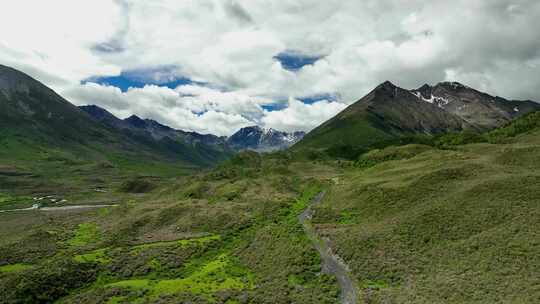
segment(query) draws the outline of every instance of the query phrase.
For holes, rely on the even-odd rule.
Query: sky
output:
[[[308,131],[330,118],[386,80],[405,88],[414,88],[443,81],[457,81],[491,94],[511,99],[540,99],[540,0],[511,1],[495,0],[325,0],[157,0],[147,1],[125,0],[50,0],[0,0],[0,63],[19,69],[51,87],[68,100],[78,105],[97,104],[123,119],[133,114],[152,119],[179,129],[227,136],[242,127],[254,125],[286,131]]]

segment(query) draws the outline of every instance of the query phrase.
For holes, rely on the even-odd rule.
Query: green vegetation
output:
[[[95,251],[88,253],[74,256],[74,260],[80,263],[95,263],[106,264],[110,262],[111,262],[111,260],[106,254],[107,248],[96,250]]]
[[[540,111],[536,111],[528,114],[521,118],[511,122],[504,126],[487,133],[487,139],[492,143],[501,143],[506,139],[514,137],[518,135],[526,133],[540,129]]]
[[[456,146],[449,150],[418,146],[391,147],[370,152],[360,157],[360,168],[350,168],[331,186],[323,203],[317,208],[313,222],[320,234],[329,236],[336,246],[337,252],[350,266],[362,288],[362,297],[369,303],[395,302],[400,303],[427,303],[442,302],[455,303],[534,302],[539,295],[536,289],[540,250],[537,233],[540,217],[538,184],[540,180],[540,132],[529,123],[517,133],[513,123],[488,135],[504,139],[505,144],[478,143]]]
[[[68,242],[69,246],[79,247],[83,246],[99,241],[100,237],[100,233],[98,228],[95,223],[84,223],[79,225],[76,231],[74,236]]]
[[[31,267],[33,266],[29,265],[18,263],[19,264],[15,264],[0,266],[0,273],[4,273],[19,272],[33,268]]]
[[[233,264],[229,255],[221,254],[214,260],[202,265],[198,265],[197,269],[185,278],[166,280],[135,279],[117,282],[107,285],[109,287],[116,287],[132,289],[141,289],[148,290],[152,296],[172,294],[183,292],[187,292],[195,294],[211,295],[219,291],[232,290],[244,290],[247,288],[253,288],[251,281],[251,275],[244,270]]]
[[[368,168],[387,161],[396,160],[401,160],[413,158],[417,155],[426,151],[431,150],[431,147],[423,145],[409,145],[401,147],[389,147],[385,149],[376,149],[364,154],[360,157],[356,163],[358,167]]]
[[[317,194],[321,192],[321,186],[317,183],[312,182],[305,187],[302,192],[300,196],[296,198],[293,204],[290,209],[289,217],[287,218],[291,221],[294,221],[298,215],[304,211],[307,207],[311,201]]]
[[[147,180],[139,178],[134,178],[136,179],[131,179],[122,183],[120,187],[120,191],[130,193],[145,193],[151,191],[155,186],[154,184]]]
[[[32,198],[25,196],[14,196],[3,193],[0,193],[0,210],[5,210],[30,207],[33,203]]]
[[[211,235],[207,236],[197,238],[185,239],[171,241],[165,241],[152,243],[148,243],[131,247],[135,250],[142,249],[146,249],[159,247],[176,246],[186,247],[191,246],[201,246],[216,241],[218,241],[222,238],[218,235]]]

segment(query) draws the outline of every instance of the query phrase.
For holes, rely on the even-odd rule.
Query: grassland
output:
[[[318,232],[332,240],[338,254],[347,261],[361,286],[364,303],[533,303],[539,301],[540,239],[537,228],[540,221],[540,133],[536,127],[526,129],[522,132],[513,132],[514,126],[509,126],[508,130],[499,130],[487,135],[504,144],[476,143],[458,146],[443,150],[425,146],[414,145],[376,150],[362,156],[354,168],[345,172],[329,190],[325,200],[315,213],[314,221]]]
[[[89,191],[84,194],[68,194],[70,205],[82,202],[112,200],[119,206],[98,210],[50,212],[37,211],[1,213],[0,227],[5,228],[0,239],[0,265],[6,269],[27,265],[19,270],[0,273],[1,302],[115,303],[152,302],[175,303],[181,302],[210,303],[315,303],[335,303],[338,294],[337,285],[331,277],[320,274],[320,260],[295,218],[317,191],[319,182],[314,177],[336,169],[326,166],[309,166],[312,177],[302,177],[289,171],[289,161],[278,158],[263,160],[257,153],[246,153],[211,171],[189,176],[179,174],[175,179],[162,174],[159,178],[137,177],[153,184],[140,194],[138,183],[132,188],[133,178],[128,174],[106,177],[113,185],[101,188],[88,182],[88,188],[106,189],[106,193]],[[75,192],[83,185],[78,181],[72,181],[70,190]]]

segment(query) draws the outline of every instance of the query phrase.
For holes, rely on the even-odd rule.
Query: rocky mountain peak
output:
[[[371,93],[375,96],[375,100],[400,100],[407,97],[411,93],[409,91],[395,85],[391,81],[386,81],[376,87]]]
[[[447,81],[445,82],[441,82],[436,85],[436,87],[443,87],[447,89],[456,90],[470,89],[471,88],[467,86],[458,82],[451,82]]]
[[[103,119],[111,117],[115,117],[111,113],[104,109],[98,106],[94,105],[86,105],[78,107],[80,108],[80,109],[89,114],[93,117],[99,119]]]
[[[387,80],[379,85],[375,88],[375,91],[392,91],[398,88],[398,87],[391,82]]]
[[[123,120],[132,126],[138,128],[144,128],[146,125],[146,121],[135,115],[131,115],[131,116]]]
[[[303,138],[305,134],[304,132],[299,132],[289,133],[276,130],[272,128],[262,128],[258,126],[252,126],[243,128],[228,138],[227,143],[236,150],[252,150],[262,152],[268,152],[287,148],[294,144]]]

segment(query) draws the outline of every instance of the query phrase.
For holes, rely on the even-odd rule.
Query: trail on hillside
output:
[[[42,207],[38,204],[34,204],[32,207],[28,208],[18,209],[4,210],[0,210],[0,213],[14,212],[31,211],[42,211],[51,212],[58,211],[77,210],[96,209],[114,207],[118,206],[117,204],[101,205],[72,205],[53,207]]]
[[[322,269],[325,274],[335,275],[341,290],[340,302],[343,304],[357,304],[357,291],[355,283],[351,276],[349,268],[343,260],[333,252],[327,241],[319,237],[310,222],[313,214],[313,207],[319,204],[322,200],[324,198],[325,192],[321,192],[313,199],[311,203],[298,217],[299,220],[308,236],[312,242],[315,248],[319,253],[323,262]]]

